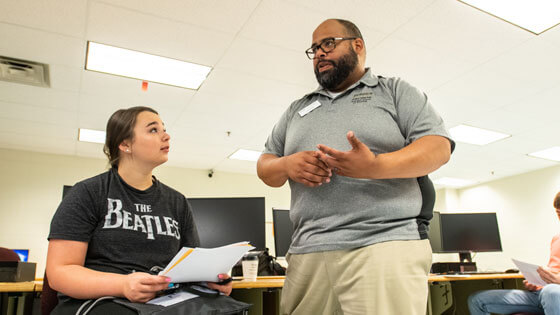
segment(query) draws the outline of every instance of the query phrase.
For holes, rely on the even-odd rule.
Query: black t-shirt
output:
[[[155,179],[152,186],[146,190],[140,191],[126,184],[118,174],[117,169],[112,169],[107,172],[80,182],[74,186],[60,204],[51,222],[49,239],[60,239],[87,242],[88,246],[84,267],[100,271],[126,274],[136,271],[147,272],[154,266],[165,267],[182,246],[195,247],[200,245],[198,233],[194,224],[191,208],[185,196]]]

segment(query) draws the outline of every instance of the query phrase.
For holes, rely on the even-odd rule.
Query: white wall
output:
[[[0,173],[3,179],[0,184],[0,246],[10,248],[30,248],[30,261],[37,262],[37,277],[43,277],[48,243],[47,238],[51,218],[62,198],[62,185],[72,185],[81,180],[98,174],[108,169],[106,160],[12,150],[0,149]],[[290,194],[288,185],[278,188],[271,188],[263,184],[255,175],[215,172],[212,178],[207,177],[207,171],[163,166],[157,168],[154,173],[158,179],[189,197],[265,197],[267,245],[273,253],[274,246],[271,225],[272,219],[271,208],[275,207],[289,209],[290,203]]]
[[[479,253],[474,258],[480,270],[502,270],[515,267],[509,258],[515,258],[537,264],[544,265],[548,263],[551,237],[560,232],[559,220],[552,205],[554,196],[560,189],[560,165],[536,171],[507,178],[460,190],[437,190],[437,201],[434,210],[444,212],[496,212],[501,236],[503,252],[499,253]],[[434,261],[458,261],[458,254],[434,254]]]

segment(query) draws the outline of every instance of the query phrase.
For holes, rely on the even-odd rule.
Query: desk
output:
[[[467,276],[456,276],[430,275],[428,280],[429,286],[429,292],[427,310],[427,315],[438,315],[450,313],[453,311],[457,314],[468,314],[467,303],[467,297],[475,291],[487,289],[523,289],[523,276],[519,274],[475,274]],[[246,281],[239,277],[234,277],[232,296],[239,300],[253,304],[248,315],[271,314],[279,314],[280,297],[285,277],[281,276],[271,276],[269,277],[260,277],[255,281]],[[27,296],[33,297],[33,292],[40,292],[42,288],[42,281],[19,282],[0,283],[0,291],[2,295],[2,314],[14,314],[17,308],[12,301],[12,309],[11,313],[4,312],[4,296],[8,297],[9,293],[17,294],[15,302],[18,306],[28,300]],[[17,300],[20,295],[24,297]]]
[[[427,309],[427,315],[433,315],[447,314],[468,315],[469,313],[467,303],[468,296],[473,293],[480,290],[495,289],[523,289],[523,275],[507,273],[508,274],[474,274],[466,276],[454,276],[430,275],[429,280],[429,293]]]
[[[37,282],[33,281],[29,281],[25,282],[0,282],[0,314],[5,315],[19,314],[26,315],[32,313],[33,305],[34,292],[37,292]],[[41,287],[42,289],[42,282]]]
[[[435,275],[431,274],[428,279],[429,291],[427,310],[427,315],[437,315],[449,313],[453,311],[457,314],[469,314],[467,306],[467,299],[470,294],[478,290],[491,289],[523,289],[522,280],[525,278],[520,274],[474,274],[466,276],[451,276]],[[249,313],[250,315],[271,314],[278,314],[281,292],[285,277],[277,276],[271,277],[258,277],[257,281],[236,281],[240,278],[234,278],[232,296],[233,297],[242,301],[253,304]]]
[[[253,305],[249,310],[249,315],[262,315],[260,314],[274,315],[279,314],[281,292],[284,282],[285,276],[261,276],[263,277],[258,277],[256,281],[246,281],[239,277],[234,277],[234,280],[232,284],[233,289],[231,295],[233,298]]]

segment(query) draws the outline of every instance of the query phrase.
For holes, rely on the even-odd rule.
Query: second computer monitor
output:
[[[194,220],[199,234],[201,247],[209,248],[222,246],[233,243],[243,241],[248,241],[258,250],[262,250],[266,247],[265,240],[265,201],[264,197],[248,197],[246,198],[189,198],[193,213]]]
[[[273,229],[274,233],[275,253],[276,257],[285,257],[289,249],[291,242],[293,231],[294,231],[292,223],[289,216],[290,212],[289,210],[281,209],[273,209]]]

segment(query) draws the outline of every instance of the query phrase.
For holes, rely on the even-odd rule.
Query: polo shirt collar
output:
[[[359,81],[356,82],[347,89],[346,91],[353,89],[363,83],[365,85],[372,87],[377,85],[379,81],[377,76],[373,74],[370,68],[366,68],[366,71]],[[328,92],[321,86],[320,85],[317,89],[310,93],[306,95],[320,94],[322,95],[329,96]]]

